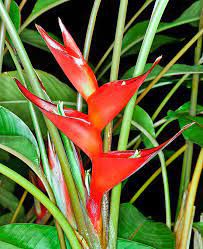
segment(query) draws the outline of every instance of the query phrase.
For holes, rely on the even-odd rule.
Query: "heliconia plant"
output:
[[[81,149],[89,156],[92,162],[92,175],[90,187],[90,195],[87,199],[87,210],[90,218],[97,232],[101,230],[100,224],[101,204],[102,198],[105,193],[110,190],[116,185],[134,173],[177,137],[182,131],[178,133],[171,139],[159,146],[150,150],[141,150],[139,155],[134,158],[131,158],[136,151],[115,152],[103,153],[103,145],[101,135],[102,130],[123,108],[139,88],[153,69],[159,62],[161,57],[156,60],[150,69],[144,74],[134,78],[125,80],[119,80],[107,83],[99,88],[94,74],[83,57],[81,53],[73,39],[62,23],[59,18],[59,22],[63,36],[64,46],[53,40],[39,25],[37,28],[61,67],[69,79],[77,89],[82,96],[86,99],[88,106],[88,114],[83,113],[69,108],[64,108],[64,112],[65,116],[61,116],[57,111],[57,105],[39,98],[28,90],[16,79],[15,80],[17,85],[26,98],[36,105],[49,120]],[[103,108],[105,103],[107,108]],[[81,80],[83,84],[81,89]]]
[[[36,30],[26,29],[30,22],[46,11],[67,1],[37,0],[31,13],[21,26],[21,10],[28,1],[22,1],[19,7],[14,0],[5,0],[4,4],[0,0],[0,15],[1,19],[0,32],[0,89],[3,93],[0,102],[4,106],[0,106],[0,149],[16,157],[29,167],[29,172],[25,171],[22,176],[13,169],[0,163],[0,173],[9,178],[25,189],[20,201],[14,196],[16,189],[0,180],[0,211],[3,210],[3,215],[0,214],[0,248],[8,248],[53,249],[123,249],[127,248],[138,249],[189,249],[192,227],[195,227],[194,249],[200,241],[202,223],[193,223],[195,211],[194,203],[203,163],[203,150],[201,149],[192,178],[191,171],[193,151],[193,143],[203,147],[203,122],[202,118],[203,106],[197,104],[199,76],[203,71],[201,52],[203,29],[202,14],[195,12],[202,9],[203,4],[201,0],[194,3],[178,18],[172,24],[160,22],[168,1],[162,0],[147,1],[125,27],[128,0],[121,0],[118,16],[114,43],[109,48],[96,66],[88,62],[90,47],[97,15],[101,0],[95,0],[87,29],[83,53],[59,17],[58,20],[62,38],[60,39],[35,23]],[[133,204],[140,195],[161,172],[162,174],[166,223],[152,221],[140,213]],[[165,58],[157,55],[162,45],[179,42],[179,38],[156,34],[166,29],[186,23],[195,25],[199,20],[199,31],[177,54],[163,69],[160,64],[165,63]],[[52,75],[33,68],[21,40],[51,53],[72,86],[65,85]],[[185,152],[176,211],[176,217],[171,214],[169,182],[166,167]],[[154,121],[168,101],[184,81],[192,82],[191,102],[184,103],[175,111],[169,111],[160,121]],[[158,88],[173,83],[174,85],[151,117],[143,108],[137,105],[154,85]],[[161,166],[134,195],[128,203],[121,204],[121,193],[125,192],[124,186],[128,186],[128,179],[131,177],[140,184],[143,172],[149,172],[154,169],[151,162],[158,154]],[[191,66],[182,64],[174,65],[178,60],[197,40],[197,46],[195,52],[195,65]],[[185,145],[178,150],[166,161],[163,150],[182,134],[186,141]],[[121,58],[136,54],[138,56],[136,65],[121,76],[119,69]],[[129,29],[134,21],[151,2],[155,2],[150,20],[139,23]],[[2,65],[10,60],[3,59],[8,49],[17,71],[2,74]],[[3,97],[5,90],[19,98],[18,104],[7,106],[8,100]],[[180,128],[173,136],[166,128],[173,120],[178,120]],[[28,191],[35,198],[22,206]],[[159,145],[156,138],[167,130],[168,133]],[[110,80],[106,80],[107,73],[110,68]],[[17,224],[23,221],[36,224]],[[152,64],[145,63],[155,57]],[[181,74],[185,75],[180,79],[176,78]],[[155,204],[150,199],[150,207]],[[30,211],[25,216],[28,205]],[[163,81],[156,84],[162,76]],[[155,53],[148,59],[150,52]],[[134,134],[139,134],[130,141]],[[153,100],[149,105],[154,106]],[[113,49],[111,63],[110,56]],[[18,223],[3,226],[9,223]],[[172,223],[174,217],[174,228]]]

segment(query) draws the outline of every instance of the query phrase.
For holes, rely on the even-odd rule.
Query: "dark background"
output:
[[[60,37],[60,30],[58,26],[57,18],[60,17],[81,49],[82,51],[89,17],[93,3],[92,0],[72,0],[42,15],[36,22],[49,31]],[[116,0],[103,0],[99,12],[96,23],[90,54],[89,61],[95,66],[114,38],[118,11],[120,1]],[[164,221],[165,217],[164,204],[164,196],[161,176],[159,176],[138,199],[135,204],[144,214],[157,220]],[[152,62],[158,55],[164,55],[161,64],[163,66],[169,62],[174,56],[189,40],[198,31],[187,24],[168,31],[163,33],[184,39],[174,45],[163,46],[149,56],[148,62]],[[35,67],[51,73],[55,75],[66,83],[67,81],[61,70],[55,61],[52,55],[32,47],[26,46],[28,52]],[[122,201],[128,201],[136,191],[160,165],[158,158],[152,162],[130,178],[129,182],[123,192]],[[180,158],[168,168],[168,172],[171,195],[171,201],[173,220],[178,194],[182,162],[182,158]],[[195,1],[189,0],[170,0],[163,17],[161,21],[169,22],[175,19]],[[149,114],[152,114],[160,102],[171,88],[171,85],[166,87],[150,92],[140,104]],[[163,118],[168,109],[174,110],[190,99],[190,90],[183,86],[177,92],[171,99],[164,109],[159,118]],[[140,8],[144,1],[136,0],[130,0],[128,7],[127,21],[131,18],[136,11]],[[178,131],[179,127],[177,122],[169,126],[163,133],[158,142],[162,142]],[[128,68],[136,63],[136,56],[132,56],[121,60],[120,71],[120,76]],[[177,63],[193,64],[193,57],[194,47],[192,47]],[[198,219],[201,210],[202,188],[202,181],[200,181],[199,190],[197,197],[197,204],[196,219]],[[151,4],[141,15],[136,22],[143,20],[149,19],[153,4]],[[167,149],[178,149],[182,145],[184,140],[179,138]],[[36,1],[29,1],[23,12],[23,19],[24,19]],[[199,149],[195,145],[194,162],[195,164]],[[199,95],[199,104],[203,103]],[[30,27],[35,28],[33,23]],[[201,85],[200,94],[203,90]]]

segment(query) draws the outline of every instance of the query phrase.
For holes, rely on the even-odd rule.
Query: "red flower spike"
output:
[[[92,70],[88,65],[81,53],[79,49],[71,36],[59,18],[59,23],[61,30],[64,42],[64,46],[59,43],[49,36],[43,28],[37,25],[37,28],[40,34],[45,41],[51,52],[62,69],[67,77],[84,98],[86,99],[93,93],[97,90],[98,86],[96,78]]]
[[[90,188],[90,195],[89,199],[87,203],[87,209],[91,220],[93,224],[96,229],[100,226],[98,226],[100,215],[100,211],[101,201],[104,193],[110,190],[116,185],[130,176],[137,171],[153,158],[157,153],[163,149],[181,134],[185,129],[189,128],[192,124],[186,126],[170,139],[158,146],[154,148],[150,149],[140,150],[138,157],[134,158],[129,158],[134,155],[135,151],[115,151],[106,153],[102,153],[92,159],[93,167],[92,178]]]
[[[61,116],[57,114],[57,106],[36,96],[29,91],[16,79],[15,80],[19,88],[25,97],[38,107],[47,118],[60,130],[68,137],[91,158],[96,155],[102,152],[102,142],[101,138],[100,133],[89,121],[87,115],[72,109],[67,108],[63,109],[66,116]]]
[[[51,142],[49,134],[48,137],[48,158],[50,167],[51,175],[51,183],[52,187],[56,200],[57,204],[62,212],[67,218],[71,225],[76,229],[76,225],[74,215],[72,210],[71,205],[70,199],[68,191],[62,172],[59,160],[56,154],[54,147],[54,146]]]
[[[159,57],[154,63],[151,68],[144,74],[134,78],[126,80],[119,80],[107,83],[102,86],[94,93],[87,99],[88,107],[88,113],[89,119],[94,125],[96,127],[101,130],[121,111],[142,84],[149,74],[153,69],[160,61],[162,57]]]

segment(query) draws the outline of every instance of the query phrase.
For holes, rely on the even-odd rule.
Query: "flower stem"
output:
[[[94,28],[95,27],[96,19],[99,8],[101,1],[102,0],[94,0],[94,2],[92,10],[90,16],[87,30],[85,40],[83,52],[84,59],[87,61],[89,56],[90,48],[92,40]],[[78,111],[82,111],[83,100],[81,94],[78,93],[77,96],[77,109]]]
[[[180,249],[184,249],[186,248],[189,234],[192,216],[194,203],[195,201],[196,194],[200,178],[203,166],[203,149],[201,149],[197,162],[195,168],[191,182],[189,188],[188,196],[187,197],[185,210],[183,223],[182,234],[180,244],[181,245],[177,248]]]
[[[140,53],[139,53],[136,65],[136,69],[134,72],[134,76],[141,74],[144,69],[149,52],[158,26],[166,6],[168,2],[167,0],[161,0],[155,2],[156,7],[155,7],[150,20],[148,28],[146,32],[144,40],[141,47]],[[132,117],[133,112],[136,98],[136,93],[135,96],[131,99],[126,108],[124,113],[124,117],[122,123],[120,135],[118,145],[118,150],[126,150],[129,136]],[[111,201],[112,203],[111,213],[112,215],[112,219],[114,223],[114,227],[116,227],[116,232],[117,230],[118,218],[120,201],[121,189],[121,184],[118,184],[112,191]],[[167,224],[170,225],[170,210],[168,210],[167,213],[168,215],[167,220]],[[164,185],[167,186],[166,182]]]
[[[190,141],[186,141],[187,145],[187,149],[184,155],[184,157],[182,169],[181,180],[179,192],[178,202],[177,206],[176,215],[177,217],[180,208],[184,191],[187,189],[190,179],[192,163],[193,151],[193,143]],[[191,98],[189,114],[192,116],[196,116],[196,109],[198,93],[199,79],[199,74],[195,74],[193,75],[192,84]],[[199,36],[195,50],[194,59],[194,64],[196,65],[200,64],[200,60],[202,51],[202,36]],[[203,1],[201,0],[201,6],[202,8],[200,17],[199,28],[200,31],[203,30]]]
[[[132,198],[131,197],[130,203],[134,203],[139,197],[153,181],[158,177],[162,170],[161,167],[160,168],[156,170],[153,174],[139,189],[134,195]],[[182,155],[182,154],[186,149],[186,145],[183,146],[172,155],[166,162],[166,166],[168,166],[181,155]]]
[[[28,192],[27,193],[26,189],[21,197],[17,207],[11,219],[10,224],[13,223],[15,223],[17,217],[19,213],[24,201],[26,197]]]
[[[113,51],[112,64],[110,76],[110,81],[115,81],[118,77],[119,68],[120,60],[120,56],[121,52],[123,35],[126,17],[127,12],[128,0],[121,0],[120,3],[118,16],[117,21],[117,25],[116,30],[114,47]],[[110,218],[109,239],[109,249],[113,249],[116,248],[117,240],[117,224],[119,213],[119,211],[116,212],[118,213],[114,213],[113,210],[114,202],[112,201],[110,205]],[[111,122],[106,126],[105,130],[104,139],[104,150],[105,152],[111,150],[112,130],[113,122]],[[111,235],[113,234],[114,236]]]
[[[57,154],[59,158],[67,187],[69,192],[73,209],[78,226],[79,232],[85,236],[85,223],[80,204],[76,189],[71,173],[67,157],[57,128],[46,118],[44,118],[48,129],[55,146]],[[5,25],[19,56],[26,72],[31,85],[34,92],[37,95],[41,98],[45,98],[37,77],[31,63],[18,34],[8,14],[3,5],[2,0],[0,0],[0,15]]]
[[[6,32],[6,30],[4,22],[1,22],[0,27],[0,73],[2,72],[3,58],[4,55],[3,54],[5,42]],[[11,1],[12,0],[5,0],[4,4],[7,11],[9,12]]]
[[[63,229],[72,247],[73,248],[78,249],[82,249],[80,244],[77,239],[75,234],[72,228],[64,216],[59,210],[48,198],[45,194],[44,194],[36,187],[26,179],[14,171],[4,165],[0,163],[0,173],[6,176],[17,183],[31,194],[42,203],[53,216],[58,222]]]
[[[147,0],[141,7],[133,16],[127,24],[124,29],[124,33],[128,30],[131,25],[140,15],[148,6],[150,4],[155,0]],[[99,61],[95,68],[95,73],[97,72],[103,63],[106,59],[113,49],[114,45],[114,41],[109,47],[105,53]]]

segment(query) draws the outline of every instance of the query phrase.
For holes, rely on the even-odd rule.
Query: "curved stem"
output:
[[[165,204],[166,214],[167,220],[166,218],[167,225],[170,229],[171,227],[171,216],[170,199],[169,187],[167,173],[166,169],[166,165],[164,155],[162,151],[158,153],[159,159],[160,157],[161,169],[164,186],[164,190]],[[151,134],[147,131],[140,125],[137,122],[133,121],[132,120],[132,125],[133,125],[138,129],[149,139],[153,146],[157,146],[159,145],[155,139],[151,136]]]
[[[153,174],[139,189],[134,195],[131,199],[130,202],[130,203],[134,203],[139,197],[153,181],[161,174],[162,170],[161,168],[160,168],[156,170]],[[181,155],[185,151],[187,146],[185,145],[183,146],[172,155],[166,162],[166,166],[168,166]]]
[[[2,22],[1,21],[0,28],[0,73],[2,72],[3,58],[4,54],[3,54],[5,42],[6,32],[5,24]],[[9,12],[11,1],[12,0],[5,0],[4,4],[7,11]]]
[[[203,166],[203,149],[201,149],[195,168],[192,179],[190,185],[188,195],[187,197],[185,211],[184,215],[183,226],[181,236],[180,247],[179,245],[178,249],[185,249],[187,245],[188,238],[191,224],[192,220],[193,208],[195,200],[197,190],[201,174]]]
[[[87,61],[89,56],[90,48],[92,40],[94,28],[95,27],[96,19],[99,8],[101,1],[102,0],[95,0],[93,6],[90,16],[87,30],[85,40],[83,52],[84,59]],[[82,111],[83,100],[81,95],[78,92],[77,97],[77,109],[78,111]]]
[[[49,200],[47,196],[31,183],[26,179],[14,171],[4,165],[0,163],[0,173],[6,176],[17,183],[31,194],[42,203],[53,216],[58,222],[63,229],[72,247],[73,248],[78,249],[82,249],[80,243],[79,243],[73,230],[68,222],[64,216],[54,204]]]
[[[149,52],[155,35],[160,21],[168,2],[168,0],[156,0],[155,5],[149,24],[147,29],[145,35],[137,61],[134,73],[134,77],[142,73],[144,69]],[[121,150],[126,150],[129,136],[132,117],[134,109],[134,107],[136,99],[136,93],[135,96],[131,99],[126,108],[124,112],[120,135],[118,145],[118,149]],[[115,187],[112,192],[112,201],[116,201],[116,208],[118,208],[120,201],[121,190],[121,186],[117,187]],[[164,183],[165,193],[168,193],[168,186],[167,175],[165,175],[163,179]],[[166,216],[167,224],[169,227],[171,223],[170,218],[170,209],[166,211],[167,215],[167,218]],[[167,200],[166,206],[168,209],[170,201],[169,203],[170,198],[165,196],[165,200]],[[165,171],[163,171],[164,175]],[[164,165],[164,160],[163,163]]]
[[[124,29],[124,33],[128,30],[131,25],[139,16],[148,6],[150,4],[155,0],[147,0],[141,7],[133,16],[127,24]],[[97,72],[103,63],[106,59],[113,49],[114,45],[114,41],[109,47],[105,53],[99,61],[95,68],[95,73]]]

